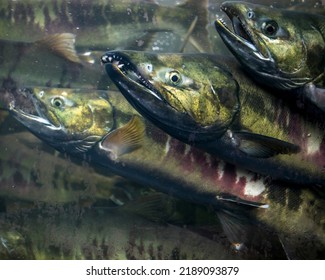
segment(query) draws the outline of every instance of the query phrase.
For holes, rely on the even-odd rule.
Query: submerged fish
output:
[[[78,53],[75,48],[75,35],[70,33],[59,33],[47,36],[34,42],[19,42],[0,40],[0,66],[1,70],[0,77],[0,85],[5,88],[10,87],[10,83],[17,83],[25,85],[42,86],[69,87],[90,88],[97,88],[106,89],[110,83],[108,78],[104,75],[100,65],[100,56],[93,52],[82,52]]]
[[[288,107],[270,93],[257,86],[241,72],[234,60],[205,54],[157,54],[141,52],[116,51],[107,53],[102,57],[102,61],[105,65],[107,73],[131,104],[142,114],[156,125],[171,135],[179,139],[215,155],[228,162],[271,177],[271,179],[287,181],[302,185],[307,184],[325,186],[325,177],[324,122],[317,123],[313,120],[309,120]]]
[[[325,68],[325,17],[321,15],[273,8],[265,6],[242,2],[232,1],[222,3],[221,8],[229,17],[232,22],[233,28],[233,32],[228,28],[223,20],[216,20],[215,26],[224,42],[230,50],[253,78],[258,82],[274,88],[289,90],[301,88],[304,95],[317,105],[321,109],[325,112],[325,78],[324,74]]]
[[[286,246],[300,250],[302,243],[307,254],[302,257],[321,258],[325,247],[324,222],[321,217],[324,210],[324,200],[310,188],[293,188],[283,185],[278,187],[268,181],[266,177],[256,175],[221,161],[217,158],[187,145],[170,137],[140,117],[120,94],[103,91],[86,91],[70,89],[35,88],[27,90],[27,95],[12,93],[13,98],[8,100],[8,108],[12,115],[36,135],[57,149],[81,157],[90,162],[99,164],[116,173],[139,183],[197,204],[209,205],[216,210],[228,238],[235,248],[249,247],[258,244],[257,249],[268,255],[268,250],[278,246],[274,240],[280,241],[269,232],[276,233],[284,244],[285,250],[290,252],[290,257],[302,258],[301,254],[289,250]],[[271,247],[265,247],[269,238],[273,239]],[[280,217],[282,222],[277,222]]]
[[[215,218],[213,214],[202,207],[184,203],[169,196],[157,193],[147,187],[143,187],[111,173],[98,166],[95,168],[77,160],[72,161],[58,153],[28,132],[12,133],[7,121],[1,130],[0,145],[2,149],[0,156],[0,259],[50,259],[119,258],[155,258],[181,259],[194,258],[264,258],[256,253],[237,253],[229,247],[219,226],[211,225],[208,219]],[[181,245],[177,240],[180,236],[194,246],[197,242],[201,249],[195,250],[190,254],[184,241]],[[74,239],[67,239],[65,230],[72,232],[75,227]],[[171,245],[166,245],[155,252],[155,241],[158,247],[165,241]],[[107,239],[103,236],[112,236],[117,230],[120,234],[113,239]],[[211,238],[206,234],[210,232],[215,236],[221,235],[221,239]],[[98,241],[97,246],[89,240],[91,236]],[[137,249],[140,245],[144,246],[140,253]],[[136,244],[126,244],[133,239]],[[211,246],[211,254],[206,246]],[[123,227],[118,221],[123,220]],[[107,220],[101,225],[102,219]],[[104,246],[105,252],[100,253]],[[169,248],[173,244],[173,250]]]
[[[51,148],[44,144],[38,139],[28,132],[12,133],[4,135],[5,131],[1,131],[0,144],[2,150],[0,156],[0,197],[9,201],[21,201],[37,203],[43,202],[56,204],[61,203],[61,204],[74,202],[90,206],[98,200],[106,200],[108,204],[110,201],[112,206],[125,203],[129,200],[137,199],[138,194],[146,189],[121,177],[102,170],[99,167],[95,168],[77,161],[65,158],[58,154]]]
[[[155,223],[137,215],[123,210],[123,208],[115,209],[82,209],[75,205],[56,206],[44,204],[34,209],[27,211],[23,209],[16,213],[0,213],[0,259],[107,259],[111,260],[130,259],[148,260],[173,259],[237,259],[242,257],[232,249],[221,239],[211,240],[199,234],[185,228],[169,224]],[[252,258],[262,258],[256,255]]]
[[[29,0],[25,1],[2,1],[0,5],[0,39],[29,42],[38,40],[40,36],[45,36],[55,33],[69,32],[76,35],[76,46],[78,50],[103,50],[119,48],[129,48],[141,50],[146,46],[158,51],[169,49],[178,50],[190,25],[197,15],[198,21],[191,36],[204,47],[208,47],[207,32],[205,28],[207,21],[207,0],[201,1],[189,0],[180,5],[171,7],[162,6],[151,1],[131,0],[112,0],[108,1],[98,0],[88,1],[50,0],[42,1]]]

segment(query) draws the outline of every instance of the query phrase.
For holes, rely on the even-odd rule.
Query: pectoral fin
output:
[[[39,46],[47,48],[57,55],[62,57],[72,62],[79,63],[81,63],[80,59],[77,54],[75,48],[75,35],[70,33],[57,33],[45,37],[35,42],[36,45]]]
[[[139,117],[135,115],[127,124],[115,130],[107,135],[101,143],[101,148],[109,152],[111,156],[115,159],[124,154],[129,153],[141,147],[143,141],[145,130],[145,126],[143,122]]]
[[[260,258],[269,258],[273,259],[275,257],[279,259],[286,259],[287,257],[285,252],[276,232],[274,231],[266,225],[258,221],[254,218],[245,210],[239,212],[237,211],[221,210],[216,212],[224,232],[232,246],[235,250],[242,253],[247,258],[246,254]]]
[[[280,154],[288,154],[297,153],[300,151],[300,147],[294,144],[274,138],[258,134],[247,132],[235,132],[236,136],[238,139],[238,146],[239,150],[250,156],[260,158],[268,158]]]

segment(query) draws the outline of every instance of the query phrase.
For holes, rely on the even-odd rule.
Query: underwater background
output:
[[[193,197],[190,202],[156,190],[148,184],[142,184],[116,174],[95,162],[89,163],[86,158],[76,157],[68,153],[61,153],[37,138],[18,122],[5,110],[0,111],[0,259],[325,259],[325,199],[323,190],[275,186],[267,198],[276,200],[274,206],[257,215],[274,231],[262,231],[263,226],[257,226],[256,230],[249,221],[233,219],[232,227],[248,234],[253,241],[248,244],[232,242],[211,205],[196,204]],[[106,74],[100,62],[100,57],[105,51],[119,49],[175,53],[179,52],[192,53],[203,52],[230,55],[215,29],[213,20],[223,15],[219,8],[222,1],[167,0],[145,1],[92,0],[75,1],[52,0],[40,1],[15,1],[5,0],[0,2],[0,83],[2,92],[22,87],[68,88],[86,90],[117,90]],[[276,7],[325,14],[322,1],[272,1],[264,0],[257,3]],[[255,242],[252,232],[259,232],[259,239]],[[257,211],[245,208],[237,211]],[[146,176],[144,169],[140,176]],[[187,174],[177,174],[181,177]],[[164,179],[157,177],[157,181]]]

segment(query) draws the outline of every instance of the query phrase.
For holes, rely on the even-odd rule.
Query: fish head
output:
[[[232,75],[217,65],[209,55],[169,54],[158,54],[145,52],[123,51],[106,52],[102,57],[102,62],[105,66],[107,73],[126,98],[142,115],[173,136],[186,142],[200,135],[201,140],[224,133],[227,128],[233,120],[238,110],[239,103],[238,96],[238,86]]]
[[[84,152],[88,150],[99,141],[113,128],[113,107],[108,101],[97,92],[84,92],[74,89],[50,88],[29,88],[21,91],[19,96],[15,97],[9,107],[9,111],[11,111],[14,117],[38,137],[45,141],[56,149],[66,152]]]
[[[323,43],[323,40],[312,27],[307,33],[309,26],[304,14],[299,12],[283,10],[260,5],[243,2],[231,1],[221,4],[221,10],[225,12],[232,22],[233,32],[229,29],[223,20],[219,19],[215,20],[215,26],[224,42],[230,50],[247,70],[261,82],[273,87],[284,89],[288,89],[300,87],[310,81],[319,74],[312,74],[311,71],[315,71],[315,67],[320,70],[320,65],[311,65],[312,61],[316,62],[315,55],[308,52],[314,52],[313,47],[308,45],[314,45],[318,39]],[[307,38],[312,31],[314,39]]]

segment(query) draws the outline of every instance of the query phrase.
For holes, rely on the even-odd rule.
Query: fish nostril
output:
[[[32,95],[33,93],[32,89],[28,88],[23,88],[19,90],[20,93],[26,97],[29,95]]]
[[[254,19],[255,15],[253,11],[249,10],[247,13],[247,17],[250,19]]]

